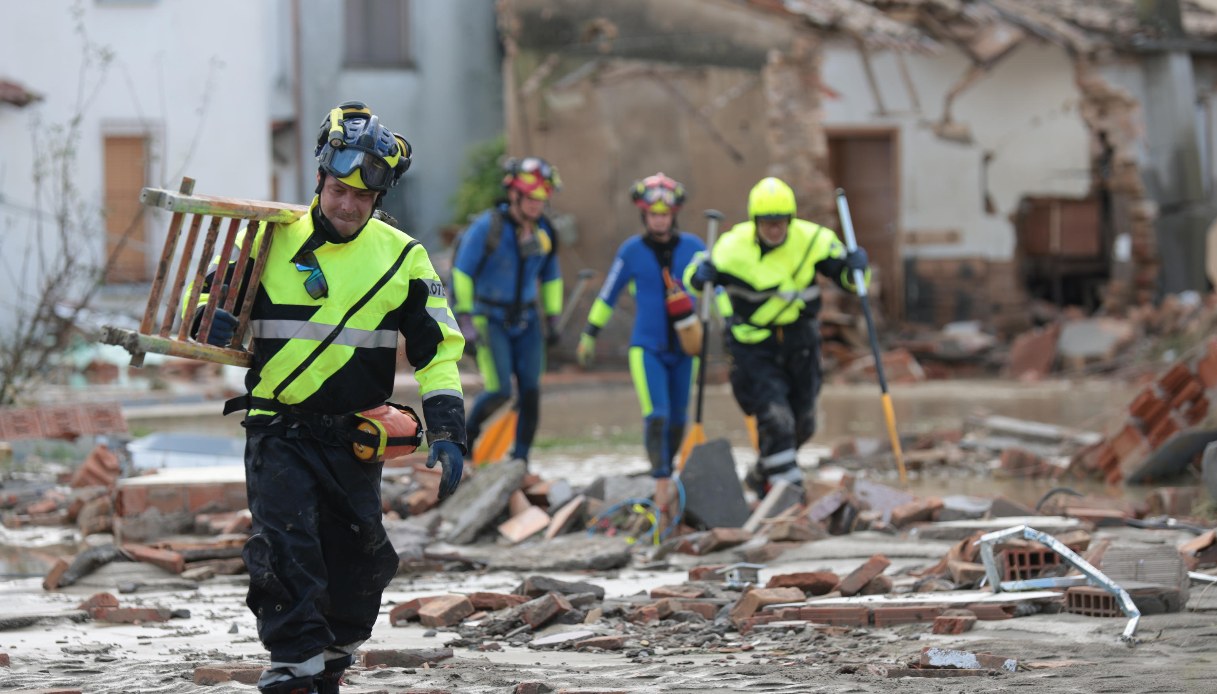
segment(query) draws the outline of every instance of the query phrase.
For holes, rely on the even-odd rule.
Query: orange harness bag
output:
[[[671,276],[667,267],[662,270],[666,289],[665,304],[669,319],[675,329],[683,352],[689,356],[700,356],[703,338],[703,326],[695,312],[692,298]]]
[[[352,443],[354,454],[359,460],[370,463],[375,463],[413,453],[422,442],[422,428],[420,419],[411,407],[394,403],[385,404],[356,414],[357,423]]]

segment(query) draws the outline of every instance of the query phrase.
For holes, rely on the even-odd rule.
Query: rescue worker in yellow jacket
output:
[[[795,192],[780,179],[771,177],[761,180],[748,195],[748,221],[737,224],[716,241],[708,259],[702,257],[686,269],[686,286],[698,291],[708,282],[724,288],[716,303],[729,324],[726,340],[733,394],[744,413],[756,417],[759,440],[759,460],[747,481],[762,498],[772,483],[782,481],[801,486],[804,478],[797,464],[796,450],[813,436],[815,429],[815,404],[821,385],[820,338],[817,317],[821,304],[817,272],[853,293],[852,271],[868,268],[864,249],[848,252],[833,230],[796,217]]]
[[[447,304],[444,288],[423,246],[407,234],[373,217],[385,193],[409,167],[411,150],[405,138],[387,129],[362,103],[350,102],[333,109],[321,126],[316,151],[319,164],[317,194],[304,217],[275,229],[250,315],[253,361],[246,378],[247,394],[226,404],[225,413],[245,408],[247,493],[254,526],[242,553],[251,579],[246,603],[257,617],[258,633],[272,661],[257,685],[267,694],[335,694],[355,649],[370,637],[384,591],[400,564],[382,523],[380,488],[384,445],[419,443],[406,437],[361,439],[356,426],[397,430],[408,415],[396,407],[384,407],[393,390],[399,334],[406,337],[406,357],[415,368],[430,451],[427,466],[441,465],[440,499],[452,493],[460,482],[466,446],[463,397],[457,367],[465,342]],[[227,294],[235,266],[217,259],[204,284],[200,307],[215,288]],[[207,340],[223,347],[233,341],[238,318],[220,309]],[[254,233],[254,254],[266,248],[265,224]]]

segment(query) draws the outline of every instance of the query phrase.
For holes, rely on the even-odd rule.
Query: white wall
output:
[[[1074,84],[1072,62],[1064,51],[1054,46],[1026,42],[956,99],[952,111],[953,120],[970,126],[973,142],[965,144],[940,139],[929,126],[941,118],[945,96],[969,68],[968,58],[950,46],[938,55],[905,55],[921,110],[918,114],[900,75],[896,55],[885,52],[872,57],[887,116],[877,116],[877,103],[867,82],[861,57],[851,43],[833,43],[826,49],[822,76],[826,87],[840,94],[840,98],[824,97],[825,124],[830,128],[887,126],[899,129],[900,228],[904,231],[958,229],[962,239],[959,244],[905,246],[905,256],[940,257],[978,256],[996,260],[1011,259],[1015,246],[1015,232],[1009,217],[1024,194],[1083,196],[1089,189],[1088,133],[1077,111],[1078,93]],[[982,162],[985,151],[994,152],[988,172],[988,190],[998,210],[987,215],[983,205]]]
[[[0,225],[4,230],[0,257],[23,258],[26,245],[39,233],[34,221],[32,168],[35,151],[29,132],[38,123],[49,134],[52,124],[64,125],[75,113],[82,113],[80,143],[72,155],[75,170],[72,182],[95,228],[90,247],[72,251],[99,255],[104,247],[104,224],[99,213],[104,198],[103,141],[107,134],[148,133],[153,138],[149,185],[176,188],[183,173],[197,179],[196,193],[266,199],[269,192],[270,119],[267,99],[269,54],[263,42],[273,40],[264,3],[238,0],[177,1],[171,0],[133,0],[128,2],[41,0],[37,2],[6,3],[0,27],[0,75],[45,96],[43,101],[22,109],[0,104]],[[78,31],[72,8],[79,8],[87,42],[113,55],[105,71],[96,65],[82,76],[83,39]],[[157,261],[169,216],[160,214],[150,217],[150,263]],[[13,276],[0,271],[0,297],[12,296]],[[0,327],[11,318],[12,306],[0,302]],[[79,107],[82,94],[89,102]]]

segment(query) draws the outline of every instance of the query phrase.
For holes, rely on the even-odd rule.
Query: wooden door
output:
[[[898,158],[896,152],[896,130],[830,132],[828,136],[829,148],[829,174],[835,185],[845,190],[858,244],[868,252],[872,268],[872,281],[878,282],[880,303],[885,316],[892,320],[904,317],[904,286],[902,248],[899,224]]]
[[[106,245],[106,259],[114,258],[104,279],[108,283],[132,283],[148,281],[150,277],[147,255],[147,235],[139,197],[146,180],[148,140],[143,136],[107,136],[104,141]]]

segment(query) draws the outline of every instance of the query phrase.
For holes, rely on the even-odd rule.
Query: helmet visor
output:
[[[392,175],[392,169],[382,157],[354,147],[333,148],[327,145],[323,150],[319,158],[319,164],[327,172],[339,178],[345,178],[358,170],[364,184],[371,190],[386,190]]]

